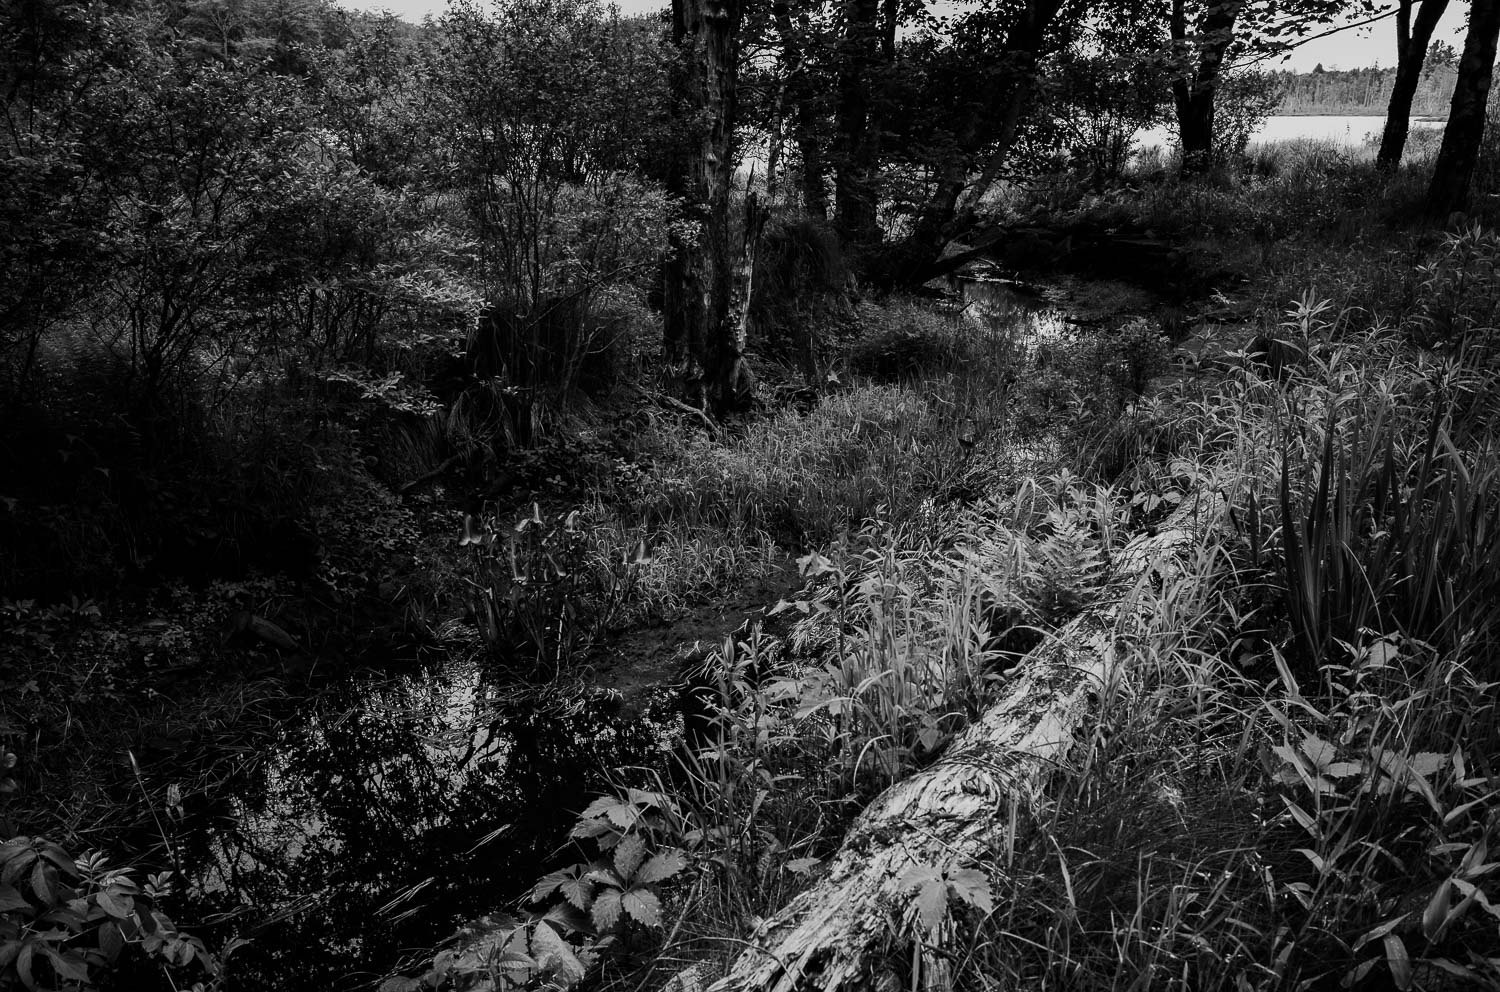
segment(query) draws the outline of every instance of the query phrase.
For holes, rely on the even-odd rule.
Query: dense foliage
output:
[[[908,866],[881,912],[871,986],[907,987],[925,953],[943,956],[955,987],[1250,989],[1428,984],[1437,973],[1494,984],[1497,709],[1496,265],[1500,144],[1453,127],[1442,156],[1414,137],[1403,167],[1364,148],[1257,146],[1250,137],[1272,109],[1385,110],[1392,72],[1261,73],[1257,60],[1361,4],[986,2],[944,17],[918,3],[676,0],[670,23],[567,0],[459,1],[421,27],[312,0],[0,0],[0,625],[0,989],[337,987],[356,971],[387,988],[693,987],[724,974],[796,892],[819,893],[850,826],[886,788],[940,762],[1027,667],[1086,615],[1115,616],[1118,675],[1098,695],[1044,786],[1010,804],[1003,841],[977,859]],[[1153,566],[1121,592],[1132,542],[1203,499],[1226,510],[1179,570]],[[1431,50],[1412,112],[1488,86],[1479,29],[1466,59]],[[1464,215],[1432,231],[1427,179],[1474,185]],[[1137,131],[1175,122],[1180,149],[1141,156]],[[403,678],[428,690],[419,707],[388,686]]]

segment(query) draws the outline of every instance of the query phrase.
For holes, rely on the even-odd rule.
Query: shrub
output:
[[[143,953],[156,961],[163,971],[203,972],[214,980],[220,971],[221,961],[196,937],[180,932],[158,906],[170,889],[170,872],[154,875],[141,885],[125,870],[112,868],[104,854],[95,851],[75,860],[61,847],[41,837],[19,836],[0,842],[0,983],[0,989],[95,988],[124,955]]]
[[[778,216],[766,224],[759,238],[749,311],[751,345],[763,355],[800,368],[806,383],[821,387],[826,376],[828,360],[855,323],[850,272],[842,256],[838,238],[826,224],[803,216]]]

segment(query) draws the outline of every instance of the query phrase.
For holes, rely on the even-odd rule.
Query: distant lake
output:
[[[1264,125],[1252,138],[1252,142],[1274,143],[1302,139],[1317,139],[1351,147],[1364,144],[1370,135],[1378,137],[1383,131],[1385,120],[1383,115],[1349,115],[1304,116],[1279,115],[1268,118]],[[1171,127],[1157,127],[1142,132],[1137,136],[1142,148],[1166,146],[1175,142],[1175,129]],[[1414,118],[1411,123],[1412,129],[1440,128],[1446,123],[1441,120]]]

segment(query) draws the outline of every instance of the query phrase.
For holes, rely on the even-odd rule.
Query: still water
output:
[[[644,714],[624,714],[608,694],[578,688],[522,693],[495,679],[477,661],[451,658],[407,674],[352,673],[303,703],[274,740],[234,762],[233,779],[215,790],[221,798],[175,817],[174,853],[193,886],[178,919],[217,947],[234,935],[251,939],[230,961],[228,989],[333,992],[373,987],[388,970],[412,963],[467,921],[512,905],[554,862],[578,811],[605,787],[602,769],[660,765],[676,719],[667,700]]]
[[[1375,115],[1352,116],[1348,115],[1300,116],[1278,115],[1270,117],[1251,139],[1252,143],[1276,143],[1301,140],[1317,140],[1352,148],[1378,142],[1386,118]],[[1173,144],[1176,140],[1173,128],[1166,126],[1141,131],[1137,137],[1142,148],[1163,147]],[[1420,118],[1411,121],[1412,130],[1444,127],[1445,121]]]

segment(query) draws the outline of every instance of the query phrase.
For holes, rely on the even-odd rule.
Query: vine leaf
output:
[[[687,866],[687,858],[681,850],[669,849],[650,858],[634,875],[633,881],[637,885],[649,885],[665,880],[681,872]]]
[[[623,839],[614,852],[614,862],[617,873],[622,880],[631,880],[646,858],[646,846],[644,840],[638,835],[631,835]]]
[[[656,895],[648,890],[642,889],[632,889],[624,894],[622,901],[624,910],[630,917],[646,927],[656,927],[661,925],[661,905]]]
[[[592,914],[596,929],[602,933],[613,929],[619,921],[622,910],[622,902],[621,893],[614,889],[606,889],[599,893],[592,906]]]

